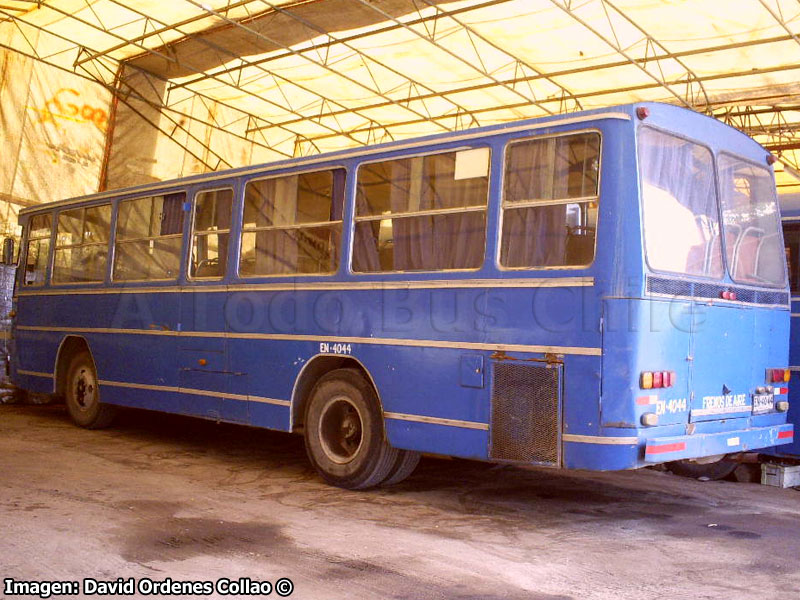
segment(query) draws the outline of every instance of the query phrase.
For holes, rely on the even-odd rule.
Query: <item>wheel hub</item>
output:
[[[330,399],[322,409],[319,424],[319,438],[322,449],[329,459],[338,464],[344,464],[353,460],[360,450],[363,439],[362,419],[358,409],[349,398],[343,396]]]
[[[79,406],[84,409],[93,403],[95,391],[95,387],[94,382],[90,375],[88,375],[86,369],[81,369],[74,383],[74,397]]]

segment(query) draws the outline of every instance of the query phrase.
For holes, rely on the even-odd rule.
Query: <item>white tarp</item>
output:
[[[109,106],[111,94],[98,84],[10,51],[1,51],[0,56],[0,145],[3,149],[3,160],[0,165],[0,235],[16,233],[16,214],[21,206],[50,201],[97,191],[109,121]]]

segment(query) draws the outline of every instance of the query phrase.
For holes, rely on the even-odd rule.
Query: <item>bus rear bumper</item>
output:
[[[646,441],[645,454],[644,458],[646,463],[658,463],[749,451],[792,443],[794,439],[794,427],[790,424],[744,429],[724,432],[653,438]]]

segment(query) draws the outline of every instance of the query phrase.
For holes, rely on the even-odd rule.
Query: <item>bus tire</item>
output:
[[[680,476],[694,479],[705,478],[709,480],[721,480],[733,473],[736,469],[739,463],[733,460],[723,458],[715,462],[707,463],[700,463],[687,460],[670,462],[666,464],[667,469],[673,473]]]
[[[401,450],[396,462],[392,467],[386,478],[381,484],[383,486],[389,486],[397,484],[408,478],[416,468],[421,458],[421,453],[415,451],[405,450]]]
[[[116,412],[116,407],[100,402],[98,377],[90,351],[84,350],[75,354],[68,366],[65,390],[65,402],[71,418],[75,424],[88,429],[100,429],[110,425]]]
[[[355,369],[344,368],[329,372],[318,381],[313,390],[306,408],[304,434],[306,451],[312,464],[323,479],[330,484],[347,489],[364,489],[375,486],[384,481],[398,459],[399,451],[390,447],[385,436],[382,415],[373,386]]]

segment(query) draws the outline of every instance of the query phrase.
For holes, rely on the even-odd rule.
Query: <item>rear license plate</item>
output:
[[[773,394],[754,394],[752,403],[753,409],[753,413],[756,414],[765,413],[774,410],[774,398]]]

